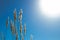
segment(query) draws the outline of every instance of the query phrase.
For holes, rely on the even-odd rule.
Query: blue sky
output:
[[[10,19],[12,19],[13,20],[13,12],[16,7],[16,10],[17,10],[17,15],[18,15],[20,9],[23,9],[23,21],[22,21],[24,25],[24,21],[26,23],[26,27],[27,27],[26,37],[25,37],[25,40],[30,40],[30,36],[32,34],[33,35],[33,40],[60,40],[60,18],[57,19],[50,19],[48,20],[42,16],[41,13],[39,14],[39,12],[38,11],[36,11],[37,5],[36,5],[37,0],[0,0],[0,32],[2,32],[5,37],[6,40],[12,40],[12,39],[14,40],[15,39],[15,36],[12,36],[12,34],[10,28],[9,28],[10,26],[8,26],[8,29],[6,29],[6,24],[5,23],[6,23],[6,20],[8,18],[9,15]],[[19,28],[17,24],[17,30]],[[35,4],[36,6],[34,6]],[[0,37],[0,38],[2,38]],[[36,7],[36,8],[35,8]],[[19,38],[20,39],[20,38]],[[0,39],[1,40],[1,39]]]

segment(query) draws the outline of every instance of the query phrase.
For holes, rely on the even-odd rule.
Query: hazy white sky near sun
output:
[[[39,0],[38,3],[40,9],[43,15],[44,15],[49,18],[56,18],[60,17],[60,0]]]

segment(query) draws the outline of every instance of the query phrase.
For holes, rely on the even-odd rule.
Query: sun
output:
[[[43,15],[49,18],[58,18],[60,15],[60,0],[39,0],[38,4],[39,2],[39,7]]]

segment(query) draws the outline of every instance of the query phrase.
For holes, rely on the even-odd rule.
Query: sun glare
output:
[[[60,15],[60,0],[40,0],[39,3],[39,7],[43,15],[44,15],[49,18],[58,18]]]

